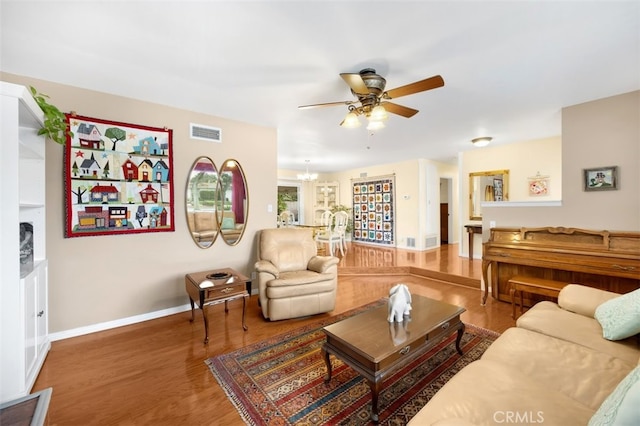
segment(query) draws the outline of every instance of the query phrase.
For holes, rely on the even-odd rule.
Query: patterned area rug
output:
[[[357,372],[331,355],[333,369],[332,378],[328,384],[323,383],[326,369],[320,350],[325,338],[322,327],[385,303],[387,299],[383,299],[334,317],[276,336],[230,353],[208,359],[205,362],[245,422],[251,425],[370,425],[371,396],[368,384]],[[407,366],[386,378],[379,396],[379,424],[384,425],[405,425],[450,378],[466,365],[479,358],[500,334],[467,324],[461,343],[463,355],[459,356],[455,349],[455,333]]]

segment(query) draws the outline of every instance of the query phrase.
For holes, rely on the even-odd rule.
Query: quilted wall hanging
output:
[[[395,175],[352,180],[353,209],[354,221],[352,240],[358,242],[377,244],[388,246],[395,246]]]
[[[65,197],[66,215],[65,237],[72,237],[174,231],[172,139],[172,130],[109,121],[73,115],[67,115],[73,138],[67,138],[64,156]]]

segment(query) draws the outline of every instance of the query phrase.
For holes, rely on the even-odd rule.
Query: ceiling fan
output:
[[[418,110],[387,101],[397,98],[444,86],[444,79],[438,75],[400,87],[385,91],[386,79],[376,73],[374,68],[366,68],[357,73],[341,73],[340,75],[350,88],[352,93],[357,99],[337,102],[333,102],[299,106],[299,109],[344,105],[348,106],[349,112],[340,125],[346,127],[357,127],[361,124],[357,116],[364,115],[370,121],[367,129],[374,130],[384,127],[383,121],[387,119],[387,111],[408,118],[414,116]]]

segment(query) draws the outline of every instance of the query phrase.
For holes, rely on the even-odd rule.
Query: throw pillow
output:
[[[235,225],[235,223],[234,218],[230,217],[224,217],[221,225],[221,229],[225,230],[226,229],[234,229]]]
[[[634,426],[639,424],[640,420],[640,412],[637,410],[640,403],[640,366],[638,366],[627,375],[618,385],[615,389],[604,401],[589,422],[587,426],[607,426],[611,425],[622,426]]]
[[[621,340],[640,333],[640,289],[634,291],[618,297],[609,300],[603,303],[596,308],[594,317],[600,324],[603,330],[603,337],[609,340]]]

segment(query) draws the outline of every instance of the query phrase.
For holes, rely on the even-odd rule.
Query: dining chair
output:
[[[294,214],[290,211],[286,210],[280,213],[278,227],[293,227],[295,222],[295,218]]]
[[[314,218],[313,216],[314,225],[327,225],[328,223],[328,219],[331,214],[332,213],[330,209],[319,208],[314,211]]]
[[[346,229],[348,224],[349,214],[343,211],[338,211],[330,215],[328,226],[326,232],[321,232],[316,235],[316,241],[319,243],[327,243],[329,246],[329,252],[331,256],[333,256],[335,247],[339,248],[341,254],[344,256],[344,252],[346,248]]]

